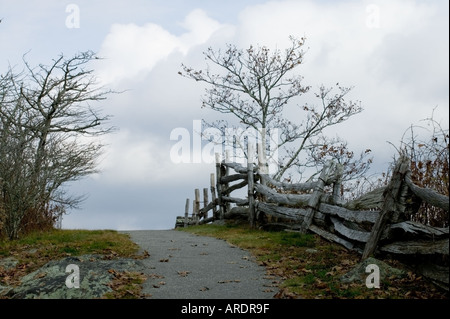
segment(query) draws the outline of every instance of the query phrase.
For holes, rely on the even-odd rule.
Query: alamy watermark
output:
[[[66,279],[65,283],[67,288],[71,289],[72,288],[80,288],[80,273],[79,266],[75,264],[68,264],[65,270],[66,273],[70,273],[70,274]]]
[[[368,264],[365,270],[367,274],[368,272],[369,274],[366,278],[366,287],[370,289],[375,288],[380,288],[380,270],[377,264]]]
[[[65,11],[67,13],[69,13],[66,18],[65,23],[66,27],[70,29],[79,28],[80,28],[80,9],[78,5],[73,3],[67,5]]]
[[[192,131],[188,129],[180,127],[173,129],[170,134],[170,140],[177,141],[171,148],[170,153],[170,158],[173,163],[204,163],[209,164],[215,162],[215,154],[227,154],[226,161],[236,163],[245,164],[249,161],[255,163],[264,164],[267,168],[269,174],[277,172],[278,166],[278,145],[279,135],[277,127],[269,130],[264,129],[248,128],[247,129],[231,127],[221,129],[212,127],[202,128],[202,120],[193,120]],[[248,146],[252,146],[255,152],[250,152],[254,155],[248,158]]]
[[[380,28],[380,8],[378,5],[374,4],[370,4],[366,6],[366,14],[367,12],[366,20],[366,24],[367,28],[372,29],[376,29]]]

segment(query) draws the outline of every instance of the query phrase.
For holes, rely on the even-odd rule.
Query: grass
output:
[[[61,259],[70,256],[77,256],[87,254],[97,254],[104,255],[107,259],[120,258],[141,258],[141,256],[137,256],[138,246],[126,235],[113,230],[62,230],[54,229],[54,230],[43,232],[34,232],[20,239],[11,241],[4,239],[0,239],[0,258],[13,257],[19,261],[16,267],[8,271],[0,269],[0,285],[14,286],[20,283],[20,278],[25,275],[32,272],[41,267],[49,261]],[[124,298],[135,298],[139,297],[141,288],[139,284],[146,280],[141,274],[130,272],[128,273],[114,273],[114,279],[111,285],[115,292],[105,295],[105,298],[123,299]]]
[[[276,294],[276,298],[337,299],[403,299],[408,298],[437,299],[448,298],[448,294],[443,292],[421,277],[416,275],[398,262],[391,260],[382,260],[395,267],[406,269],[407,277],[400,279],[383,279],[379,289],[368,289],[364,283],[341,283],[340,278],[356,266],[360,259],[360,255],[355,252],[350,252],[341,246],[327,241],[316,235],[290,232],[270,232],[261,230],[251,229],[246,225],[237,225],[233,224],[221,225],[210,225],[192,226],[185,228],[179,228],[179,230],[205,236],[210,236],[226,240],[231,244],[235,245],[252,253],[260,264],[266,267],[268,276],[272,276],[280,291]]]

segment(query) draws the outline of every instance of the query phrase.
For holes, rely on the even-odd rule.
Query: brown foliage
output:
[[[449,196],[449,134],[448,129],[444,129],[432,117],[425,120],[429,128],[415,126],[411,126],[408,130],[411,134],[407,139],[404,135],[402,142],[402,149],[411,158],[411,180],[419,187],[432,189],[445,196]],[[436,227],[448,227],[449,218],[448,213],[442,209],[437,208],[425,202],[417,202],[418,208],[417,212],[412,214],[411,219],[421,223]],[[416,134],[416,129],[421,129],[425,131],[425,138]]]

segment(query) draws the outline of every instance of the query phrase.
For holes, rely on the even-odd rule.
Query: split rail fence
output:
[[[311,231],[328,240],[360,253],[363,259],[375,254],[388,253],[400,258],[406,258],[415,265],[422,274],[448,291],[449,285],[449,228],[438,228],[411,221],[409,217],[422,201],[449,212],[449,198],[430,189],[422,188],[412,182],[410,176],[410,160],[402,155],[396,163],[391,179],[388,185],[368,193],[355,200],[344,202],[340,196],[343,167],[331,161],[324,166],[318,179],[310,182],[296,184],[276,181],[265,175],[259,174],[257,166],[250,162],[246,167],[240,164],[220,160],[216,153],[216,173],[210,176],[210,189],[203,188],[203,201],[201,201],[199,188],[195,190],[192,215],[189,214],[191,204],[189,199],[186,200],[185,215],[177,217],[176,227],[185,227],[192,225],[209,223],[216,220],[231,219],[247,219],[252,227],[273,227],[305,233]],[[247,188],[247,198],[232,197],[232,192],[242,188]]]

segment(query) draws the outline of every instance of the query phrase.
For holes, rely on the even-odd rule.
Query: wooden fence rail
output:
[[[449,197],[415,185],[410,178],[410,163],[407,157],[401,156],[395,166],[391,180],[386,187],[377,189],[349,202],[345,202],[340,199],[339,193],[342,176],[342,167],[332,162],[326,164],[317,180],[298,184],[275,181],[268,176],[260,176],[256,165],[250,162],[246,167],[239,164],[220,160],[216,154],[216,175],[212,174],[210,182],[211,201],[208,200],[208,188],[203,188],[203,208],[200,208],[200,191],[196,188],[192,217],[188,216],[189,199],[186,200],[185,216],[177,218],[176,227],[207,223],[217,220],[240,217],[247,219],[252,227],[279,227],[304,233],[310,231],[328,240],[360,253],[362,259],[381,253],[388,253],[398,256],[409,256],[421,261],[421,256],[433,256],[433,260],[445,260],[443,265],[432,265],[433,271],[425,270],[427,276],[448,290],[449,282],[448,267],[449,245],[449,228],[436,228],[408,220],[407,210],[414,206],[409,203],[413,193],[418,199],[449,212]],[[232,197],[232,193],[247,186],[247,198]],[[207,215],[212,210],[212,217]]]

